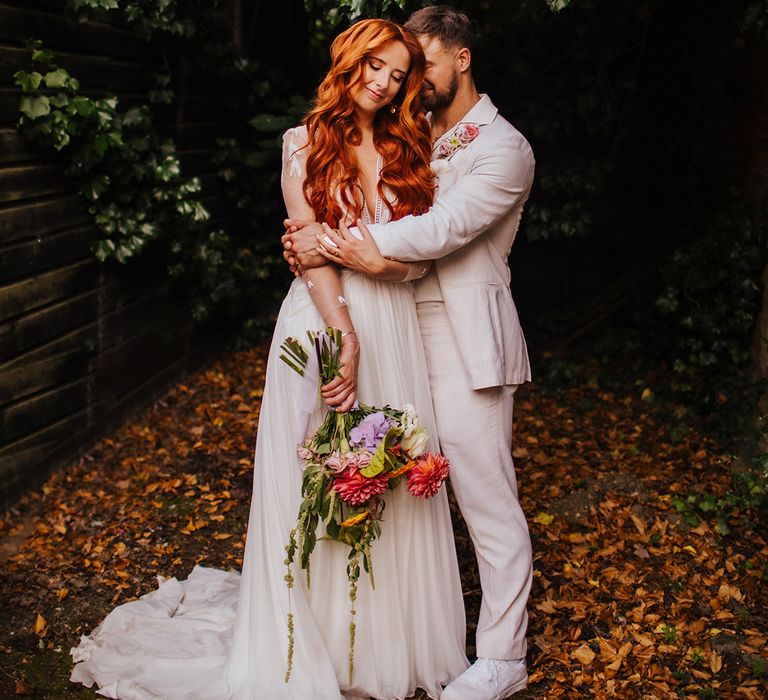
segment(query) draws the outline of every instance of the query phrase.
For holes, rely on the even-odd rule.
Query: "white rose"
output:
[[[412,458],[416,458],[425,452],[429,441],[429,434],[427,430],[421,426],[417,426],[409,435],[404,437],[401,442],[402,447],[408,454]]]

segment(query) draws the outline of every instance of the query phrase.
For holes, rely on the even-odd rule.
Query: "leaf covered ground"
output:
[[[692,521],[677,512],[674,500],[696,492],[724,493],[731,485],[731,449],[706,435],[670,420],[674,412],[653,398],[652,388],[629,381],[602,384],[588,360],[567,386],[550,379],[523,388],[517,393],[515,455],[522,501],[534,542],[535,576],[530,602],[529,655],[531,687],[524,697],[731,698],[768,698],[768,547],[765,530],[737,510],[729,517],[730,534],[720,535],[713,520]],[[265,347],[232,353],[173,387],[166,394],[6,513],[0,525],[0,697],[95,698],[94,692],[69,684],[69,648],[116,604],[154,589],[156,575],[185,577],[196,563],[219,567],[240,567],[250,499],[253,450],[265,364]],[[468,613],[468,653],[473,654],[473,624],[480,602],[479,582],[466,529],[456,512],[456,535]]]

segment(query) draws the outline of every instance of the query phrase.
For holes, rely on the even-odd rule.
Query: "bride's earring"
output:
[[[397,110],[397,106],[393,103],[390,107],[390,112],[391,114],[395,114]]]

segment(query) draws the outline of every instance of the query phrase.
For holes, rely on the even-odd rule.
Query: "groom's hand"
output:
[[[316,222],[307,220],[295,219],[285,219],[284,224],[287,232],[281,238],[284,249],[283,256],[296,276],[300,276],[305,270],[325,265],[328,261],[317,252],[317,242],[316,235],[323,232],[322,226]]]
[[[397,275],[393,278],[389,277],[388,265],[389,261],[381,255],[377,245],[369,230],[362,220],[356,220],[357,232],[352,231],[344,222],[339,222],[338,232],[323,224],[323,234],[317,237],[316,246],[320,253],[329,261],[359,272],[370,277],[398,280]]]

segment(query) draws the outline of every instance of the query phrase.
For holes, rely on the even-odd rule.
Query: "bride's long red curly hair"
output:
[[[399,25],[380,19],[371,19],[358,22],[337,37],[331,47],[331,67],[317,90],[314,105],[304,120],[308,130],[307,176],[304,185],[304,192],[317,220],[334,225],[343,217],[342,206],[356,218],[360,216],[365,202],[358,186],[359,168],[351,146],[360,144],[362,133],[355,120],[351,90],[362,82],[367,58],[390,41],[401,41],[410,54],[411,62],[407,75],[393,101],[379,109],[374,118],[374,144],[384,160],[377,191],[395,219],[427,211],[432,203],[435,189],[434,176],[430,168],[431,142],[429,127],[421,108],[420,93],[426,62],[422,48],[414,35]],[[385,188],[394,196],[391,204],[384,195]]]

